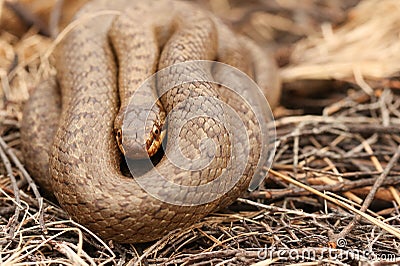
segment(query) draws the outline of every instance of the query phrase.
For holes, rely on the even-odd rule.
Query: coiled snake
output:
[[[272,106],[276,104],[279,96],[279,82],[275,66],[271,57],[251,41],[234,33],[213,15],[189,3],[166,0],[138,2],[126,0],[111,1],[96,0],[85,5],[75,17],[83,21],[67,35],[55,52],[57,79],[46,80],[37,88],[26,105],[21,131],[26,166],[42,188],[54,194],[61,205],[74,219],[105,238],[125,243],[150,241],[159,238],[168,231],[190,225],[217,208],[229,205],[248,187],[260,156],[260,134],[254,114],[239,102],[239,97],[220,86],[202,80],[210,75],[209,71],[193,68],[186,69],[197,81],[178,85],[164,93],[134,90],[156,71],[180,63],[195,60],[217,60],[235,67],[253,77],[263,90]],[[135,180],[122,174],[120,166],[121,156],[118,146],[130,157],[138,157],[146,153],[151,155],[160,147],[162,124],[165,118],[168,124],[168,135],[165,154],[173,153],[177,146],[184,157],[200,162],[204,152],[201,141],[206,137],[214,142],[212,159],[205,169],[196,169],[196,163],[183,168],[164,158],[154,168],[138,179],[148,181],[149,188],[170,199],[184,200],[190,198],[197,201],[210,196],[213,200],[198,204],[177,204],[164,201],[147,193]],[[168,180],[183,186],[199,186],[212,181],[224,173],[230,179],[233,167],[229,157],[233,154],[230,134],[221,121],[225,120],[224,109],[210,98],[227,102],[238,113],[246,128],[248,137],[248,155],[243,173],[232,188],[219,197],[211,197],[222,189],[225,183],[206,191],[196,191],[182,195],[171,192],[154,178],[155,172],[160,173]],[[139,104],[155,94],[160,94],[160,99],[147,113],[149,118],[145,123],[140,109],[129,110],[131,124],[124,128],[124,124],[131,97],[137,97]],[[178,124],[187,118],[186,110],[196,110],[210,115],[206,117],[193,117],[180,129]],[[170,84],[169,79],[178,79],[185,73],[170,69],[165,81],[161,78],[158,83]],[[166,118],[164,111],[168,114],[176,107],[179,111]],[[133,134],[135,138],[123,137],[124,130]],[[241,153],[236,153],[236,162],[241,162]],[[114,10],[121,14],[104,12]]]

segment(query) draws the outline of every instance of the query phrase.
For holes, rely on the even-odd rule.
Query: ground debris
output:
[[[0,29],[0,139],[6,145],[0,145],[0,263],[6,265],[33,262],[44,264],[87,265],[109,264],[114,265],[274,265],[304,262],[347,265],[375,262],[400,264],[400,196],[399,192],[400,174],[400,106],[398,66],[400,61],[391,53],[400,49],[378,50],[374,56],[375,64],[383,64],[388,57],[393,64],[385,64],[384,72],[374,69],[344,68],[336,62],[346,57],[335,56],[349,51],[349,44],[338,40],[358,31],[357,24],[378,26],[373,16],[363,24],[357,12],[373,5],[377,11],[394,9],[399,14],[396,0],[365,0],[350,12],[351,19],[347,20],[347,10],[360,1],[337,1],[329,0],[313,1],[212,0],[199,2],[260,43],[268,44],[274,39],[276,56],[284,68],[283,77],[285,82],[295,82],[299,87],[310,86],[309,79],[315,80],[312,86],[335,89],[332,94],[314,95],[284,101],[284,106],[275,111],[278,140],[277,149],[272,171],[258,190],[248,193],[227,209],[211,215],[186,230],[176,230],[156,242],[140,245],[123,245],[103,241],[91,232],[72,221],[60,207],[46,200],[41,201],[17,160],[22,158],[19,131],[23,105],[33,88],[44,78],[54,73],[48,52],[54,42],[39,33],[41,25],[20,25],[11,23]],[[400,14],[396,25],[394,16],[385,14],[379,18],[393,21],[381,24],[378,32],[387,37],[399,36]],[[381,47],[376,28],[362,28],[370,38],[357,42],[370,44],[369,51],[363,50],[362,56]],[[27,5],[36,3],[36,8],[29,9],[44,21],[48,21],[51,12],[47,3],[41,10],[37,5],[41,0],[21,1]],[[8,18],[18,19],[18,15],[2,15],[2,22]],[[322,50],[330,56],[315,56]],[[352,46],[354,57],[360,52]],[[76,5],[81,5],[83,1],[70,1]],[[334,34],[327,39],[326,32]],[[308,72],[299,71],[307,66]],[[398,40],[390,45],[400,45]],[[321,36],[321,28],[326,42]]]

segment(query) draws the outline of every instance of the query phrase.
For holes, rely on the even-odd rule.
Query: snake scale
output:
[[[76,19],[82,19],[82,23],[69,32],[58,46],[54,54],[57,77],[46,80],[36,88],[26,105],[21,130],[24,155],[27,168],[43,190],[55,195],[62,208],[75,220],[106,239],[111,239],[121,243],[144,242],[160,238],[168,231],[189,226],[214,210],[229,205],[248,188],[259,154],[259,132],[254,129],[252,113],[236,102],[235,96],[214,84],[202,81],[180,85],[160,96],[160,106],[156,105],[150,112],[150,122],[160,119],[161,107],[167,114],[185,100],[202,96],[205,102],[192,101],[188,108],[212,113],[216,118],[196,118],[189,121],[181,130],[175,129],[179,121],[184,120],[183,113],[185,108],[168,118],[168,134],[165,154],[178,145],[183,155],[189,158],[201,157],[199,139],[206,137],[211,138],[215,144],[216,150],[213,159],[207,168],[189,172],[163,159],[154,168],[169,180],[181,185],[196,186],[212,181],[228,169],[230,152],[229,133],[218,121],[224,118],[221,107],[206,99],[211,96],[230,103],[245,123],[249,137],[249,158],[242,176],[233,188],[213,201],[197,205],[178,205],[165,202],[146,193],[135,180],[122,174],[120,165],[123,157],[118,148],[115,133],[121,131],[125,111],[136,88],[155,72],[175,64],[195,60],[217,60],[236,67],[255,79],[266,95],[271,106],[276,105],[280,93],[277,69],[270,55],[250,40],[233,32],[212,14],[190,3],[168,0],[157,1],[95,0],[86,4],[76,15]],[[155,126],[150,123],[141,130],[134,128],[139,149],[147,148],[149,153],[148,132]],[[158,182],[150,182],[150,186],[171,198],[176,197]],[[209,72],[192,70],[190,74],[208,78]],[[139,178],[153,180],[154,169]],[[113,10],[118,12],[89,16],[105,10]],[[178,79],[182,73],[171,73],[168,78]],[[133,116],[133,120],[142,119],[139,109]],[[218,193],[219,187],[214,188],[202,194]],[[209,195],[184,195],[184,197],[204,197]],[[174,135],[179,136],[179,143],[174,142]],[[145,92],[136,97],[149,97]]]

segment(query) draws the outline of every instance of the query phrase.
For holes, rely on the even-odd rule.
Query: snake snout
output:
[[[148,158],[154,156],[158,152],[162,145],[163,140],[165,135],[165,131],[157,125],[154,125],[149,133],[145,134],[141,131],[138,132],[137,129],[124,128],[124,130],[120,129],[115,129],[115,135],[118,146],[122,154],[126,157],[130,159],[137,160]]]

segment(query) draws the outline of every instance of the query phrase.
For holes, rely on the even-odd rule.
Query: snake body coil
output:
[[[279,83],[273,61],[261,48],[243,37],[237,35],[211,14],[187,3],[170,1],[145,1],[138,3],[127,0],[110,1],[95,0],[83,7],[75,17],[83,21],[66,36],[55,52],[57,79],[49,79],[38,87],[26,105],[23,124],[21,129],[26,165],[41,187],[54,194],[61,205],[74,219],[105,238],[125,243],[150,241],[159,238],[170,230],[189,226],[217,208],[231,204],[248,186],[260,155],[260,132],[254,128],[256,123],[252,113],[241,104],[237,96],[210,82],[202,81],[182,84],[160,94],[160,101],[167,114],[175,108],[181,110],[168,117],[168,136],[165,154],[174,153],[177,146],[184,157],[191,159],[202,158],[200,139],[209,138],[215,145],[215,151],[206,169],[193,170],[183,169],[164,157],[155,168],[141,176],[141,180],[148,180],[152,190],[172,199],[178,197],[200,199],[218,194],[224,183],[210,190],[182,196],[172,192],[155,180],[156,173],[162,173],[168,181],[184,186],[198,186],[209,183],[225,173],[229,178],[234,171],[230,161],[232,147],[227,130],[220,122],[226,119],[223,108],[209,99],[214,98],[231,104],[245,124],[249,141],[249,156],[243,173],[235,186],[222,196],[203,204],[171,204],[150,195],[133,179],[122,175],[120,168],[121,155],[114,134],[114,127],[121,128],[125,113],[137,87],[156,71],[176,64],[193,60],[217,60],[238,68],[254,78],[267,95],[271,105],[276,104],[279,93]],[[185,120],[186,110],[197,110],[213,115],[207,118],[196,116],[179,129],[179,123]],[[193,75],[196,80],[207,79],[211,74],[206,70],[189,69],[187,75]],[[166,80],[159,80],[160,85],[178,79],[186,73],[174,73],[171,68]],[[138,146],[144,143],[151,125],[146,125],[135,133],[146,135]],[[150,111],[150,120],[159,119],[159,111],[154,109]],[[101,14],[102,9],[120,11],[120,15]],[[139,109],[132,117],[133,121],[142,118]],[[185,101],[200,98],[205,101]],[[241,161],[240,153],[234,160]],[[138,97],[148,97],[145,92]],[[187,166],[194,169],[197,164]],[[179,109],[182,102],[185,108]]]

